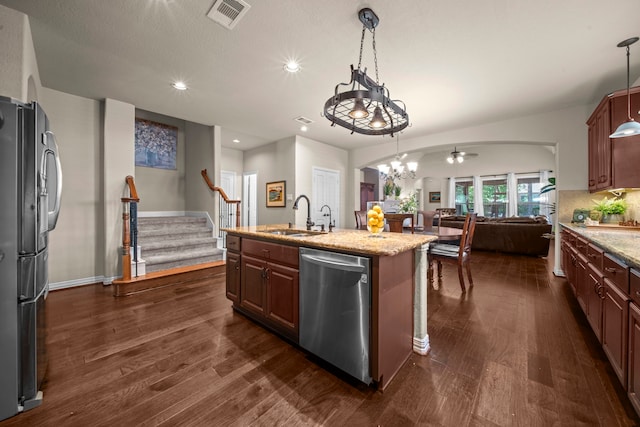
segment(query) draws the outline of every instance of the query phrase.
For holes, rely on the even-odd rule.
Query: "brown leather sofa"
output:
[[[552,225],[548,223],[545,217],[527,218],[529,217],[493,218],[478,217],[472,244],[472,249],[538,256],[548,256],[550,239],[543,236],[551,233]],[[463,228],[465,216],[448,216],[441,219],[442,226],[448,227]]]

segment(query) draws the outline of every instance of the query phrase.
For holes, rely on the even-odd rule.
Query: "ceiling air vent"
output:
[[[303,125],[308,125],[314,122],[314,121],[303,116],[300,116],[293,119]]]
[[[233,29],[238,22],[251,7],[249,4],[241,0],[216,0],[207,14],[209,18],[226,28]]]

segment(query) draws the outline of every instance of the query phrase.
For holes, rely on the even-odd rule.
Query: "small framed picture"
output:
[[[429,192],[429,202],[432,203],[440,203],[441,199],[441,193],[439,192]]]
[[[277,181],[275,182],[270,182],[266,184],[266,207],[285,207],[285,187],[286,181]]]

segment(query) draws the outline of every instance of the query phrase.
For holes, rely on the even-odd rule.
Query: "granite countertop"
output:
[[[636,269],[640,269],[640,230],[636,229],[610,228],[594,226],[588,227],[582,225],[567,223],[561,223],[562,226],[570,230],[592,242],[623,261],[628,265]]]
[[[308,235],[293,236],[273,234],[266,232],[272,230],[290,230],[287,224],[271,224],[265,225],[252,226],[233,228],[223,228],[227,233],[244,237],[259,238],[265,240],[277,241],[302,246],[333,250],[339,250],[368,255],[393,256],[436,240],[438,236],[421,234],[399,233],[384,232],[375,237],[365,230],[335,229],[331,232],[314,232]],[[310,233],[303,229],[296,229],[303,233]]]

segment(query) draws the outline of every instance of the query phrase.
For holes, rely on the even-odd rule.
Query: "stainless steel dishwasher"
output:
[[[300,302],[299,342],[300,346],[365,383],[371,384],[370,357],[370,311],[371,303],[370,258],[361,257],[308,248],[300,248],[300,288],[299,292]]]

